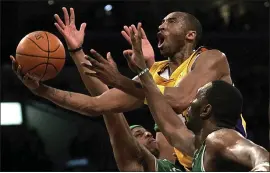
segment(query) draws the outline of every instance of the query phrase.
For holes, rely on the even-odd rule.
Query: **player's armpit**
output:
[[[231,83],[229,64],[228,64],[226,56],[221,52],[217,50],[210,50],[204,52],[200,54],[195,63],[193,70],[186,75],[179,83],[176,87],[166,87],[164,93],[168,102],[173,108],[177,113],[180,113],[188,107],[190,103],[195,97],[198,89],[203,86],[209,82],[216,80],[224,80],[227,82]]]

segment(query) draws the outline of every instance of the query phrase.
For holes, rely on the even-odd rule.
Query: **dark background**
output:
[[[156,35],[157,29],[163,17],[173,11],[184,11],[195,15],[201,22],[203,26],[203,38],[200,44],[223,51],[227,56],[230,64],[233,81],[243,94],[244,100],[243,115],[247,122],[249,139],[269,150],[269,122],[268,118],[269,92],[268,76],[269,44],[269,1],[259,0],[246,1],[242,0],[196,0],[132,1],[101,1],[71,0],[63,1],[55,0],[51,6],[47,1],[1,1],[1,102],[20,102],[23,107],[23,124],[18,126],[1,126],[1,171],[55,171],[72,170],[103,171],[117,171],[107,133],[102,118],[88,118],[58,107],[46,100],[33,95],[16,77],[11,70],[9,55],[15,53],[17,44],[27,34],[33,31],[40,30],[48,31],[58,36],[64,44],[63,38],[55,28],[53,15],[57,13],[62,16],[61,7],[75,7],[76,23],[78,28],[82,22],[87,22],[87,26],[84,47],[86,54],[92,47],[104,55],[107,51],[111,51],[120,71],[128,77],[136,76],[129,69],[122,54],[123,50],[130,47],[120,33],[123,25],[135,24],[141,21],[148,37],[155,50],[156,60],[163,60],[158,51]],[[67,60],[64,68],[56,78],[45,83],[56,88],[83,93],[87,94],[74,63],[67,53]],[[141,124],[152,131],[154,123],[147,107],[144,107],[136,111],[125,113],[130,124]],[[82,167],[67,168],[66,163],[70,160],[86,158],[89,163]],[[103,7],[107,4],[111,4],[113,8],[110,15],[106,14]]]

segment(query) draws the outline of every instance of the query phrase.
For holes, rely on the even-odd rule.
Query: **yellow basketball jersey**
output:
[[[162,93],[164,93],[165,86],[166,87],[176,87],[176,86],[183,78],[186,75],[190,72],[193,64],[200,53],[207,50],[206,48],[202,47],[200,47],[200,48],[193,52],[193,54],[187,59],[170,75],[169,79],[165,79],[159,75],[168,67],[168,60],[157,62],[154,63],[150,70],[151,75],[152,73],[153,78],[158,86]],[[184,154],[180,151],[175,148],[174,148],[178,161],[188,170],[191,168],[192,164],[192,157],[189,156]],[[185,110],[182,114],[183,117],[187,120],[186,112]]]

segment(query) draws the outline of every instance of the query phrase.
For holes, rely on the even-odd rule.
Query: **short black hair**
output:
[[[208,101],[209,104],[212,105],[213,116],[216,121],[216,122],[219,127],[228,128],[234,128],[236,125],[241,113],[242,113],[243,98],[241,93],[237,88],[230,84],[226,82],[219,80],[217,80],[212,82],[212,86],[206,91],[206,97]]]
[[[194,45],[194,47],[197,45],[200,40],[202,36],[202,26],[198,19],[194,16],[188,13],[184,13],[183,18],[187,26],[188,31],[189,30],[193,30],[196,31],[196,37]]]

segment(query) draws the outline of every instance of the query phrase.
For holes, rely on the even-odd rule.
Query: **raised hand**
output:
[[[27,87],[32,91],[33,91],[39,88],[40,84],[39,81],[32,76],[28,73],[24,75],[21,72],[21,67],[12,55],[10,55],[10,58],[12,62],[12,69],[17,76],[23,83],[26,87]]]
[[[59,32],[61,33],[65,40],[69,49],[75,49],[81,47],[83,43],[84,39],[86,24],[87,23],[82,23],[79,30],[76,29],[75,20],[75,16],[74,9],[72,8],[70,8],[70,17],[67,10],[64,6],[62,9],[64,14],[64,19],[65,23],[61,20],[58,14],[55,14],[54,16],[56,20],[56,23],[54,23]]]
[[[144,28],[141,28],[141,32],[142,50],[146,63],[148,67],[149,69],[155,61],[155,57],[153,49],[143,29]],[[125,26],[124,25],[124,30],[121,31],[122,36],[128,41],[130,45],[132,44],[130,34],[131,31],[129,27]],[[123,54],[126,54],[127,52],[132,54],[132,50],[130,49],[123,51]],[[135,25],[131,25],[135,30],[137,32]]]
[[[90,70],[94,71],[94,73],[86,72],[85,73],[86,75],[96,77],[100,80],[107,85],[112,86],[112,87],[116,86],[118,81],[121,80],[118,78],[122,76],[118,70],[117,66],[112,57],[110,52],[107,53],[107,60],[100,55],[99,53],[92,49],[90,51],[93,56],[95,59],[92,58],[88,56],[84,57],[93,65],[90,65],[86,63],[83,62],[81,65],[84,67],[88,68]]]
[[[130,52],[124,51],[124,55],[126,58],[128,62],[130,68],[137,73],[139,73],[147,67],[143,53],[142,48],[142,36],[141,23],[138,23],[137,28],[133,25],[130,28],[129,26],[130,31],[130,35],[131,39],[132,49],[133,53],[132,54],[128,53]]]

